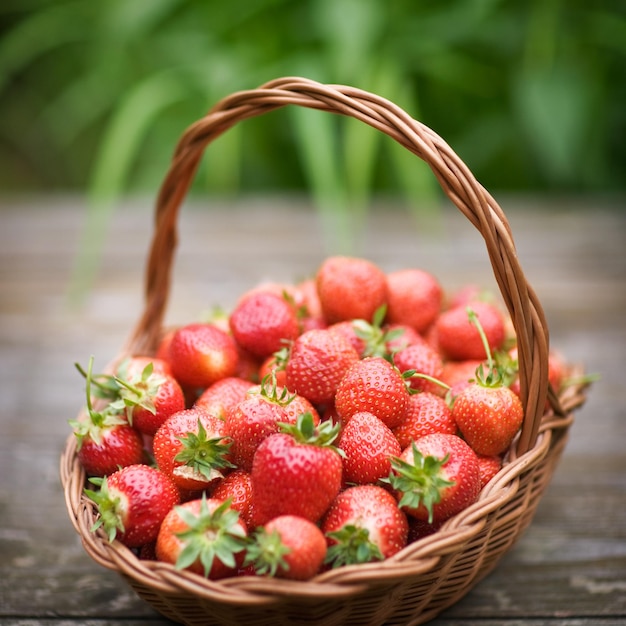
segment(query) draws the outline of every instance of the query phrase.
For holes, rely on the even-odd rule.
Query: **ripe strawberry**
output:
[[[344,452],[343,463],[343,479],[346,484],[360,484],[375,483],[380,479],[388,476],[391,468],[391,456],[398,456],[401,452],[400,444],[390,429],[379,419],[370,412],[358,412],[353,415],[344,427],[339,436],[337,443],[337,447]]]
[[[237,377],[227,377],[216,382],[205,389],[196,401],[194,406],[221,419],[225,419],[226,414],[236,406],[240,402],[246,398],[248,392],[254,385],[252,381]]]
[[[119,404],[120,408],[125,407],[129,423],[143,434],[154,435],[159,426],[172,414],[185,408],[185,395],[180,385],[172,375],[154,372],[153,363],[149,362],[141,372],[134,374],[129,370],[125,377],[119,376],[115,379],[120,388],[119,393],[120,397]]]
[[[366,349],[367,341],[357,334],[357,328],[355,325],[355,320],[344,320],[340,322],[337,322],[327,327],[330,332],[337,333],[344,337],[352,346],[360,357],[362,357]]]
[[[442,304],[443,292],[439,283],[432,274],[419,269],[404,269],[387,273],[388,299],[387,322],[397,324],[405,324],[413,328],[419,333],[424,333],[436,319],[440,312]]]
[[[345,320],[334,324],[329,327],[330,331],[340,333],[349,340],[361,358],[372,356],[380,356],[388,359],[399,347],[412,341],[414,335],[416,341],[421,340],[416,332],[408,326],[390,325],[382,326],[386,313],[386,306],[383,305],[375,312],[371,322],[363,319]]]
[[[477,368],[486,361],[484,360],[471,359],[460,361],[445,361],[443,367],[443,372],[441,376],[441,381],[453,389],[460,389],[471,381],[475,380]]]
[[[239,357],[236,343],[232,337],[212,323],[192,323],[178,329],[171,340],[169,351],[169,359],[174,375],[183,387],[200,388],[206,388],[220,379],[236,375]]]
[[[455,397],[452,409],[453,416],[463,437],[478,454],[486,456],[499,455],[508,449],[521,426],[523,419],[523,408],[519,397],[509,388],[501,385],[487,386],[484,381],[470,384],[461,390]]]
[[[442,359],[439,353],[429,345],[425,343],[415,343],[395,353],[393,362],[401,373],[410,372],[427,376],[428,378],[412,375],[407,378],[408,383],[412,390],[417,391],[427,391],[439,395],[445,395],[447,388],[435,381],[440,381],[444,368]]]
[[[390,324],[385,325],[383,329],[387,338],[386,343],[386,347],[388,355],[392,355],[404,348],[414,344],[426,343],[424,337],[408,325],[402,324]]]
[[[341,488],[342,472],[341,454],[332,445],[339,428],[324,421],[316,428],[309,414],[299,416],[296,426],[283,426],[283,432],[270,435],[260,444],[254,457],[252,473],[253,503],[256,523],[263,524],[280,515],[297,515],[315,522],[319,520]]]
[[[91,358],[86,373],[76,364],[77,369],[86,377],[86,414],[80,419],[69,421],[77,440],[77,458],[88,475],[97,476],[107,476],[121,467],[145,462],[146,457],[141,434],[129,425],[123,411],[108,402],[101,411],[95,411],[92,400],[92,385],[94,381],[93,368],[93,358]],[[113,378],[107,375],[104,379],[105,385],[100,395],[116,394],[116,385],[108,386]]]
[[[365,259],[342,256],[334,256],[326,259],[319,268],[316,275],[316,282],[319,299],[324,317],[329,324],[344,320],[361,319],[368,321],[372,319],[376,310],[387,302],[387,283],[385,274],[377,265]]]
[[[456,435],[436,433],[420,438],[404,450],[400,456],[392,460],[392,472],[389,477],[388,481],[394,490],[400,506],[407,514],[430,523],[442,521],[456,514],[471,504],[477,499],[480,489],[480,473],[476,454],[465,441]]]
[[[173,372],[167,359],[142,355],[136,355],[123,359],[116,369],[116,376],[126,380],[135,379],[141,376],[147,366],[151,365],[153,373],[169,376],[173,376]]]
[[[318,293],[315,279],[311,278],[302,281],[296,285],[293,295],[294,301],[299,311],[300,320],[303,330],[313,328],[321,328],[325,327],[326,323],[324,319]]]
[[[143,464],[134,464],[121,469],[105,478],[90,479],[100,487],[98,491],[86,489],[85,494],[96,503],[100,516],[93,529],[102,526],[111,542],[116,538],[128,547],[138,547],[156,540],[162,522],[168,513],[179,501],[179,493],[173,482],[164,474],[158,470]]]
[[[251,525],[251,508],[252,492],[251,477],[250,473],[242,469],[235,469],[221,480],[217,484],[211,492],[212,498],[224,501],[230,501],[230,506],[239,513],[242,520],[247,526]]]
[[[481,490],[498,472],[502,466],[502,458],[499,456],[486,456],[478,455],[478,459],[480,474],[480,482]]]
[[[361,485],[351,487],[340,493],[332,503],[321,524],[321,529],[327,537],[328,547],[326,562],[335,567],[381,560],[391,557],[407,545],[409,527],[406,514],[399,509],[396,499],[382,487],[374,485]]]
[[[443,312],[435,322],[438,345],[441,351],[448,359],[461,361],[473,359],[484,360],[486,356],[486,352],[480,332],[473,323],[469,320],[468,309],[463,307],[457,307]],[[504,316],[496,306],[485,302],[472,302],[471,309],[479,320],[491,351],[499,350],[503,345],[506,336]]]
[[[315,329],[304,332],[296,339],[292,345],[286,368],[286,380],[289,390],[306,398],[314,404],[323,404],[332,402],[338,385],[346,371],[351,365],[359,360],[359,356],[350,343],[343,337],[326,329]]]
[[[300,334],[300,328],[296,311],[294,305],[281,296],[274,293],[260,291],[251,294],[239,301],[230,316],[229,322],[231,331],[238,344],[244,349],[259,359],[263,359],[278,351]]]
[[[213,580],[223,578],[235,574],[243,560],[247,534],[247,529],[236,511],[229,506],[229,502],[213,498],[206,498],[203,494],[202,498],[189,501],[173,508],[164,519],[157,537],[156,552],[158,560],[173,564],[179,569],[193,572]]]
[[[279,515],[257,530],[248,548],[244,565],[252,565],[257,574],[302,581],[309,580],[319,572],[326,556],[327,541],[320,529],[312,522],[305,518],[293,515]]]
[[[275,381],[278,386],[286,386],[286,366],[289,355],[289,349],[285,347],[265,358],[261,363],[258,370],[258,380],[262,382],[267,377]]]
[[[436,433],[457,434],[458,430],[450,408],[446,401],[439,396],[428,392],[423,392],[410,395],[408,408],[400,424],[392,430],[403,450],[416,440],[428,434]]]
[[[268,383],[260,386],[256,386],[246,394],[245,398],[226,413],[224,420],[224,431],[232,442],[231,454],[235,464],[239,467],[249,472],[252,468],[252,463],[255,452],[263,440],[271,434],[279,432],[279,424],[284,421],[289,423],[290,419],[285,407],[290,397],[287,391],[283,390],[279,393],[276,387],[271,387]]]
[[[473,310],[469,310],[469,322],[475,327],[481,338],[487,358],[486,369],[481,364],[476,372],[476,381],[464,387],[455,395],[452,409],[454,418],[464,438],[478,455],[493,456],[499,455],[507,450],[521,426],[524,415],[522,404],[517,394],[504,384],[504,377],[501,369],[495,365],[486,334],[483,330],[481,321]]]
[[[129,425],[124,417],[117,413],[99,412],[91,411],[87,420],[70,422],[78,439],[77,458],[88,475],[95,476],[105,476],[111,474],[121,467],[145,462],[146,454],[140,433]]]
[[[335,396],[335,407],[342,420],[346,423],[356,412],[365,411],[372,413],[382,421],[390,428],[397,426],[401,421],[407,408],[409,400],[409,393],[402,375],[395,367],[382,357],[368,357],[354,363],[347,371],[339,383]]]
[[[180,489],[189,491],[202,490],[223,477],[225,470],[233,466],[229,452],[231,443],[227,437],[223,420],[196,408],[180,411],[169,417],[157,431],[153,440],[153,448],[155,460],[159,469],[169,476]]]

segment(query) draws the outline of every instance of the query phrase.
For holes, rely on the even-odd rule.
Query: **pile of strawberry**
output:
[[[71,423],[78,439],[78,458],[93,484],[84,491],[99,507],[96,525],[144,558],[161,560],[213,579],[237,575],[264,575],[306,580],[327,568],[386,559],[476,501],[484,485],[496,474],[524,418],[518,392],[514,333],[500,305],[469,286],[446,300],[441,286],[432,274],[415,268],[386,273],[366,259],[336,256],[325,259],[314,277],[296,285],[265,284],[244,294],[229,315],[167,331],[155,356],[137,355],[124,360],[112,374],[93,374],[93,358],[85,372],[87,404],[84,418]],[[557,390],[562,383],[562,366],[558,357],[550,357],[550,380]]]

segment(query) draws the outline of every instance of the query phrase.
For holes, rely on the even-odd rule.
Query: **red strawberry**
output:
[[[414,344],[426,343],[424,337],[408,325],[402,324],[387,324],[383,329],[387,338],[387,353],[392,355],[404,348]]]
[[[287,391],[283,389],[279,393],[276,387],[271,387],[268,383],[260,386],[256,386],[246,394],[245,398],[225,414],[224,423],[225,431],[232,442],[231,452],[235,464],[249,472],[252,468],[252,463],[255,452],[262,441],[271,434],[279,432],[279,423],[284,422],[295,421],[295,417],[291,420],[285,408],[289,401],[290,397]]]
[[[469,320],[468,309],[464,307],[457,307],[441,313],[436,322],[436,332],[438,344],[441,351],[448,359],[455,360],[485,359],[486,353],[480,332],[474,324]],[[491,351],[493,352],[501,348],[506,336],[505,318],[496,306],[485,302],[475,302],[471,304],[471,309],[479,320]]]
[[[214,324],[192,323],[178,329],[171,340],[169,351],[169,358],[173,373],[183,387],[200,388],[206,388],[220,379],[236,375],[239,357],[236,343],[233,338]]]
[[[86,414],[80,419],[69,421],[77,440],[77,458],[88,475],[97,476],[105,476],[114,472],[121,467],[145,462],[146,455],[141,434],[129,425],[123,410],[108,402],[100,412],[95,410],[92,401],[92,386],[94,379],[92,372],[93,358],[90,358],[87,373],[77,364],[76,368],[86,377]],[[101,395],[117,394],[116,385],[108,386],[113,379],[110,375],[104,378],[106,385]]]
[[[360,357],[363,356],[367,345],[366,340],[357,334],[357,328],[355,325],[355,320],[343,320],[327,327],[330,332],[337,333],[343,336],[352,346]]]
[[[443,291],[438,281],[429,273],[419,269],[405,269],[387,273],[388,297],[387,319],[389,323],[400,324],[405,324],[413,328],[419,333],[424,333],[439,315],[442,304]]]
[[[326,324],[323,315],[318,293],[315,279],[310,278],[304,280],[296,285],[293,295],[294,301],[300,312],[300,321],[304,329],[317,328],[323,328]]]
[[[324,317],[329,324],[344,320],[361,319],[368,321],[372,319],[377,309],[387,302],[387,283],[385,274],[377,265],[365,259],[342,256],[334,256],[326,259],[319,268],[316,277],[317,289],[322,310]]]
[[[446,401],[439,396],[428,392],[421,392],[410,396],[408,408],[400,424],[392,430],[403,451],[411,442],[429,434],[436,433],[457,434],[458,429],[450,408]]]
[[[460,389],[476,378],[476,369],[486,361],[482,360],[470,359],[472,360],[454,361],[444,361],[443,372],[440,380],[453,389]]]
[[[185,408],[185,395],[180,385],[172,375],[154,372],[153,363],[149,362],[141,372],[134,374],[129,369],[126,377],[118,376],[116,380],[120,387],[121,406],[126,406],[128,420],[131,425],[141,432],[147,435],[154,435],[159,426],[172,414]]]
[[[85,490],[86,495],[97,504],[100,516],[94,528],[102,526],[111,541],[116,538],[128,547],[137,547],[155,541],[162,522],[168,513],[179,501],[179,492],[169,477],[158,470],[143,464],[136,464],[121,469],[105,478],[91,480],[100,486],[99,491]]]
[[[391,456],[399,456],[401,449],[400,445],[391,430],[379,419],[370,412],[358,412],[353,415],[342,430],[337,443],[337,447],[344,452],[343,463],[343,479],[345,483],[364,484],[376,482],[380,479],[388,476],[391,468]]]
[[[299,336],[300,330],[297,314],[294,306],[283,297],[274,293],[260,291],[248,295],[239,301],[232,313],[229,320],[230,328],[235,339],[241,347],[258,358],[263,359],[284,347],[289,342]]]
[[[420,339],[414,330],[407,326],[391,325],[382,326],[386,313],[386,306],[382,306],[375,311],[371,322],[363,319],[345,320],[334,324],[329,327],[330,331],[340,333],[349,340],[361,358],[372,356],[377,356],[388,358],[400,347],[408,344],[414,340],[419,343]]]
[[[116,369],[116,375],[121,378],[126,379],[136,379],[141,376],[147,366],[151,365],[152,371],[156,374],[160,374],[168,376],[174,376],[168,360],[163,358],[140,355],[136,355],[123,359]]]
[[[247,397],[247,392],[255,385],[251,381],[237,377],[227,377],[216,382],[205,389],[196,401],[194,406],[203,410],[221,419],[225,419],[226,414]]]
[[[263,524],[280,515],[297,515],[315,522],[319,520],[341,488],[342,472],[341,454],[332,445],[339,429],[324,421],[316,428],[310,415],[306,414],[299,417],[296,425],[283,427],[283,432],[270,435],[260,444],[254,457],[252,473],[253,503],[256,523]]]
[[[480,478],[481,490],[498,472],[502,466],[502,458],[499,456],[486,456],[478,455],[478,459],[480,474]]]
[[[286,378],[287,386],[291,391],[303,396],[315,404],[324,404],[332,401],[339,383],[346,371],[351,365],[359,360],[359,356],[350,343],[343,337],[326,329],[314,329],[305,332],[296,339],[292,345],[286,368]]]
[[[158,560],[173,564],[179,569],[190,571],[214,580],[234,575],[243,560],[247,534],[247,528],[239,518],[239,514],[229,506],[229,502],[203,496],[201,499],[192,500],[172,509],[164,519],[157,537],[156,552]]]
[[[361,485],[351,487],[340,493],[331,505],[321,524],[321,530],[327,535],[329,548],[326,561],[336,567],[385,559],[399,552],[407,543],[409,526],[405,513],[401,511],[395,498],[382,487],[374,485]]]
[[[252,565],[256,573],[281,578],[304,581],[310,579],[319,572],[324,561],[327,546],[325,537],[319,528],[312,522],[305,518],[293,515],[279,515],[257,530],[247,551],[245,564]]]
[[[211,497],[223,501],[229,500],[231,508],[239,512],[241,518],[248,527],[251,521],[251,504],[252,494],[251,477],[250,473],[242,469],[235,469],[221,480],[211,492]]]
[[[520,428],[523,420],[523,408],[519,397],[509,388],[501,385],[491,386],[486,386],[484,382],[470,383],[455,396],[452,410],[454,418],[463,437],[478,454],[488,456],[498,455],[506,451],[509,447]]]
[[[204,489],[223,477],[225,470],[232,467],[229,451],[231,442],[226,435],[224,424],[222,420],[199,409],[187,409],[176,413],[169,417],[157,431],[153,440],[153,450],[157,466],[174,481],[180,489],[191,491]]]
[[[507,450],[521,426],[524,415],[522,404],[517,394],[504,384],[504,375],[501,368],[495,366],[486,334],[482,328],[482,322],[474,311],[469,310],[469,321],[480,334],[487,358],[486,369],[481,364],[476,372],[476,381],[464,387],[455,395],[452,409],[454,418],[462,435],[477,454],[485,456],[497,456]]]
[[[426,343],[415,343],[395,353],[393,361],[397,368],[403,373],[410,371],[418,375],[418,376],[411,376],[407,378],[410,387],[415,391],[426,391],[440,395],[445,395],[447,388],[435,381],[440,381],[444,370],[442,358],[436,350]],[[427,378],[420,376],[419,374],[429,377]]]
[[[279,386],[286,386],[286,366],[289,355],[289,348],[284,348],[266,357],[261,363],[258,370],[258,380],[262,382],[267,376]]]
[[[399,371],[385,359],[381,357],[368,357],[354,363],[348,370],[338,385],[335,397],[335,406],[339,415],[344,422],[348,421],[355,413],[362,411],[371,412],[390,428],[397,426],[401,421],[408,406],[409,394],[405,381]]]
[[[392,460],[392,472],[388,480],[395,492],[400,506],[407,514],[430,523],[442,521],[460,512],[476,500],[480,490],[480,475],[477,456],[467,443],[455,435],[436,433],[420,438],[405,449],[399,457]]]

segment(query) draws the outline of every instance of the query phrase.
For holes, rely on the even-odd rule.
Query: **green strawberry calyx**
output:
[[[389,343],[401,337],[404,332],[401,328],[387,330],[383,328],[383,324],[387,311],[387,305],[383,303],[374,313],[371,323],[363,319],[357,319],[353,320],[352,325],[356,336],[366,343],[361,355],[362,358],[376,356],[384,358],[391,362],[393,359],[393,354],[389,349]],[[393,351],[399,351],[401,347]]]
[[[338,436],[340,429],[340,424],[334,424],[330,421],[323,421],[316,427],[313,417],[313,415],[309,412],[299,414],[295,424],[291,423],[279,422],[280,432],[291,435],[298,444],[310,445],[328,448],[332,449],[341,455],[345,454],[342,450],[333,445]]]
[[[193,473],[204,479],[211,481],[222,476],[222,469],[235,467],[227,458],[232,442],[221,436],[215,437],[209,437],[200,419],[198,419],[198,432],[189,432],[184,436],[178,438],[183,446],[180,452],[175,456],[174,460],[191,469]]]
[[[156,412],[156,408],[154,400],[161,386],[165,382],[165,378],[154,373],[153,369],[153,365],[150,361],[144,368],[140,376],[136,379],[130,379],[124,376],[118,376],[113,378],[119,389],[118,396],[113,405],[120,410],[126,411],[128,421],[132,424],[133,408],[140,407],[148,411],[154,415]]]
[[[186,569],[199,559],[204,569],[204,575],[208,577],[216,558],[227,567],[232,568],[236,567],[235,555],[247,548],[246,533],[239,522],[239,513],[230,507],[231,499],[224,501],[212,511],[208,505],[206,496],[203,492],[199,513],[195,514],[181,505],[174,508],[188,529],[175,534],[184,545],[176,561],[176,569]]]
[[[82,419],[70,420],[69,424],[77,438],[78,442],[78,449],[80,450],[85,438],[88,437],[97,445],[101,445],[104,432],[116,426],[128,425],[127,419],[120,412],[118,408],[109,402],[102,410],[98,411],[93,407],[92,392],[92,384],[94,384],[93,367],[93,355],[89,361],[87,370],[84,374],[86,381],[85,390],[87,419]],[[76,365],[80,372],[83,373],[82,367]]]
[[[378,545],[370,539],[370,534],[368,529],[354,524],[346,524],[337,531],[327,533],[327,537],[335,541],[328,549],[325,559],[325,563],[330,565],[335,568],[347,565],[357,564],[384,560],[384,557]]]
[[[78,363],[74,364],[77,369],[85,378],[89,386],[93,388],[93,396],[107,400],[109,404],[110,412],[115,413],[125,412],[128,423],[132,425],[133,407],[141,407],[155,415],[156,411],[154,400],[165,378],[154,373],[154,367],[152,362],[148,363],[138,377],[129,378],[126,373],[127,362],[123,362],[119,367],[120,375],[101,374],[95,375],[92,372],[93,356],[86,372]]]
[[[296,394],[290,394],[287,388],[278,386],[276,378],[276,369],[271,369],[273,370],[264,377],[260,384],[258,393],[264,398],[273,403],[283,407],[288,405],[296,396]],[[282,351],[274,353],[274,358],[287,359],[286,354]]]
[[[256,573],[260,575],[275,576],[280,571],[289,571],[289,565],[284,557],[292,551],[290,548],[283,543],[280,533],[275,529],[269,533],[265,528],[261,527],[255,531],[249,542],[244,562],[244,566],[252,565]]]
[[[123,533],[125,529],[122,517],[123,502],[120,496],[111,494],[109,490],[106,478],[94,477],[90,477],[89,481],[100,488],[98,490],[84,489],[84,494],[97,505],[99,513],[99,517],[90,529],[94,533],[98,528],[102,527],[107,535],[109,542],[113,542],[116,537],[118,532]]]
[[[381,479],[402,495],[399,504],[400,508],[416,509],[422,504],[428,512],[428,522],[433,523],[433,506],[441,501],[442,492],[447,488],[452,486],[456,483],[445,478],[442,472],[442,467],[448,462],[449,454],[442,459],[429,455],[423,455],[413,441],[412,446],[413,462],[409,463],[398,457],[391,457],[391,463],[392,469],[388,478]]]

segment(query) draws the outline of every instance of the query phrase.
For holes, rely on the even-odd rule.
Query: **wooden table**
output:
[[[58,457],[70,430],[67,423],[83,404],[83,384],[72,363],[86,363],[92,353],[101,367],[115,355],[140,312],[143,263],[152,227],[150,201],[127,202],[117,208],[107,232],[101,268],[81,308],[68,307],[67,291],[84,222],[84,203],[78,198],[2,199],[0,209],[0,626],[140,625],[168,623],[137,598],[117,575],[100,567],[85,554],[67,516],[58,474]],[[601,376],[574,426],[562,462],[529,530],[489,577],[433,623],[437,625],[527,625],[606,626],[626,623],[626,410],[624,406],[624,357],[626,342],[626,208],[621,200],[536,201],[499,199],[511,222],[523,266],[545,307],[550,324],[553,346]],[[195,201],[182,212],[180,247],[169,314],[171,321],[190,321],[218,303],[228,307],[242,290],[266,279],[293,280],[311,274],[326,253],[316,212],[299,200],[269,198],[235,203]],[[493,286],[482,238],[454,207],[445,207],[435,221],[412,219],[398,207],[380,204],[374,208],[354,252],[373,259],[387,270],[409,265],[432,270],[449,289],[471,281]]]

